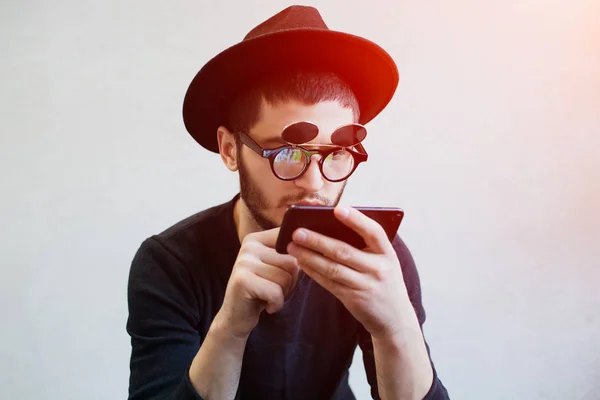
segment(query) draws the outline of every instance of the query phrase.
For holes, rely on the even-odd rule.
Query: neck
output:
[[[246,235],[250,234],[250,233],[262,231],[261,227],[259,226],[251,215],[243,199],[239,197],[234,204],[233,215],[238,237],[241,244],[242,243]]]

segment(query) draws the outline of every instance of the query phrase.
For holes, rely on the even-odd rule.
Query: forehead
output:
[[[320,143],[330,143],[331,133],[337,128],[343,125],[353,123],[353,111],[349,108],[345,108],[335,101],[326,101],[317,103],[313,105],[308,105],[293,101],[288,101],[275,104],[262,103],[259,120],[251,130],[253,138],[264,145],[269,144],[280,144],[284,143],[281,137],[281,133],[284,127],[295,122],[304,121],[310,121],[316,124],[319,129],[319,135],[311,142]]]

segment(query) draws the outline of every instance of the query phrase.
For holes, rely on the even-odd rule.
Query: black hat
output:
[[[250,31],[241,42],[225,50],[206,63],[193,79],[187,91],[183,105],[183,118],[187,130],[196,141],[210,151],[218,152],[217,128],[225,123],[230,106],[236,98],[252,81],[286,69],[297,69],[332,72],[348,83],[358,101],[360,112],[359,123],[366,124],[382,111],[392,98],[399,80],[398,70],[390,55],[378,45],[361,37],[329,29],[315,7],[291,6],[273,16]]]

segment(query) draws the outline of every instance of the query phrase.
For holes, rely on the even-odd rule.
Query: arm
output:
[[[132,350],[129,399],[194,399],[211,398],[208,393],[219,393],[214,398],[234,398],[237,390],[246,339],[229,335],[218,313],[203,341],[196,327],[202,306],[191,284],[192,280],[184,265],[156,238],[150,238],[143,243],[132,264],[129,285],[129,316],[127,329],[131,337]]]
[[[198,331],[201,304],[193,290],[191,277],[182,262],[169,251],[155,238],[150,238],[142,243],[133,260],[130,271],[128,287],[128,300],[129,314],[127,322],[127,331],[131,337],[131,347],[129,391],[129,400],[152,399],[201,399],[195,392],[187,377],[188,366],[199,348],[202,339]]]
[[[132,340],[131,372],[129,394],[131,399],[230,399],[234,398],[238,388],[243,355],[248,336],[257,323],[261,312],[266,308],[267,312],[274,313],[283,307],[285,294],[291,290],[297,278],[297,266],[291,256],[277,254],[273,248],[278,232],[273,230],[247,236],[237,258],[228,282],[223,304],[212,322],[205,338],[201,338],[197,328],[203,313],[212,312],[206,308],[192,286],[192,278],[184,264],[155,238],[146,240],[133,260],[129,283],[129,316],[127,328]]]
[[[382,399],[395,399],[422,400],[428,392],[433,382],[433,372],[422,335],[412,309],[407,308],[406,313],[410,315],[412,311],[412,318],[408,317],[402,330],[389,337],[372,337],[378,387],[378,391]]]
[[[406,326],[413,326],[413,331],[405,332],[404,337],[411,338],[406,342],[391,340],[378,340],[372,337],[361,325],[359,329],[359,345],[363,353],[363,360],[373,399],[390,398],[389,394],[405,388],[413,387],[412,383],[421,382],[421,386],[415,388],[414,393],[418,399],[435,400],[444,400],[449,399],[449,395],[438,377],[429,352],[429,347],[422,335],[422,327],[426,319],[426,315],[422,302],[420,282],[417,270],[412,256],[402,240],[396,235],[393,246],[401,265],[405,284],[413,311],[405,314],[414,316],[415,320]]]
[[[410,286],[405,283],[414,281],[405,276],[401,258],[380,225],[357,210],[337,205],[334,213],[340,221],[354,230],[365,240],[366,247],[361,250],[335,239],[304,229],[297,230],[293,235],[293,242],[288,247],[288,252],[297,258],[300,266],[309,276],[339,299],[346,308],[369,334],[373,348],[373,358],[377,367],[376,376],[380,385],[374,394],[388,399],[431,399],[430,394],[437,382],[434,369],[430,362],[426,344],[422,336],[420,323],[411,300]],[[412,262],[412,269],[416,278],[416,270]],[[370,385],[374,387],[374,379],[370,379]],[[418,303],[422,310],[419,292]]]
[[[203,397],[213,399],[234,399],[236,394],[239,383],[243,356],[248,336],[240,337],[230,334],[220,315],[217,314],[201,347],[191,364],[189,371],[189,378],[194,389]]]

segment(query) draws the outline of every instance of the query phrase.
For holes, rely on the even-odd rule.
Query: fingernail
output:
[[[339,210],[341,216],[343,217],[347,217],[349,215],[350,211],[351,210],[347,207],[345,206],[341,206]]]
[[[303,241],[306,239],[307,235],[305,231],[301,229],[300,229],[296,231],[294,236],[294,240],[299,241]]]

